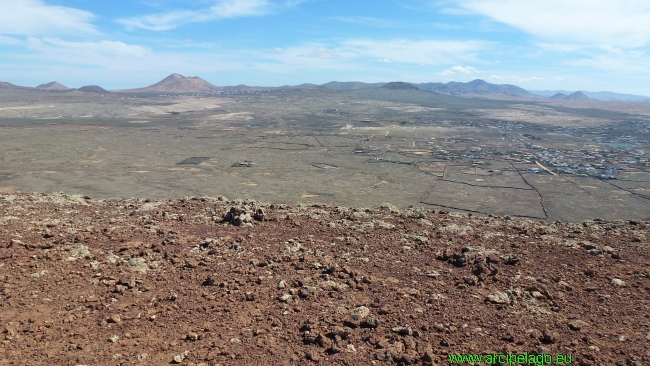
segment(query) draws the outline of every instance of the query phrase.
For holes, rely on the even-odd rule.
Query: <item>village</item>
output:
[[[519,169],[529,174],[560,174],[609,180],[614,179],[621,172],[650,173],[650,152],[647,148],[650,141],[650,123],[639,121],[624,122],[637,132],[633,135],[620,134],[620,126],[607,125],[578,128],[533,125],[529,123],[505,122],[475,122],[463,121],[459,124],[481,129],[494,128],[504,132],[497,142],[468,138],[447,138],[415,143],[418,148],[432,148],[431,158],[453,161],[464,159],[472,159],[478,162],[488,159],[500,159],[522,164],[530,164],[531,167]],[[541,138],[530,133],[521,132],[533,129],[537,130],[537,135],[557,134],[566,135],[583,140],[589,139],[588,143],[583,143],[583,148],[566,148],[548,138]],[[448,121],[427,121],[427,124],[443,123]]]

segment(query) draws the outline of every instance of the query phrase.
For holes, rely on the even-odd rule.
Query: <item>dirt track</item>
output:
[[[217,198],[185,198],[165,201],[125,200],[94,201],[80,196],[3,194],[0,203],[0,364],[39,365],[157,365],[178,362],[189,365],[392,364],[449,364],[448,353],[503,353],[540,352],[571,354],[575,365],[650,365],[650,260],[647,222],[586,222],[582,224],[546,224],[520,219],[471,217],[415,209],[399,212],[391,206],[369,210],[343,207],[270,205]],[[224,213],[234,207],[230,222],[224,222]]]

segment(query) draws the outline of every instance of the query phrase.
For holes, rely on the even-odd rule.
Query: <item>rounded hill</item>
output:
[[[404,82],[391,82],[381,86],[381,88],[393,90],[419,90],[418,88],[411,84]]]

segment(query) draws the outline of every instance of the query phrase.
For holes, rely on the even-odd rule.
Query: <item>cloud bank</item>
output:
[[[40,0],[3,0],[0,5],[0,34],[11,35],[48,36],[66,34],[66,35],[89,34],[98,34],[95,26],[91,23],[96,17],[93,13],[68,7],[49,5]]]

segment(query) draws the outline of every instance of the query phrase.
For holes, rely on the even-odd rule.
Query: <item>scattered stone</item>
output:
[[[245,208],[239,207],[231,207],[229,211],[224,214],[224,221],[232,224],[236,226],[252,226],[252,219],[251,215]]]
[[[445,295],[441,294],[434,294],[431,296],[433,300],[442,301],[447,299],[447,297]]]
[[[557,334],[547,329],[545,329],[542,334],[542,336],[540,339],[541,342],[547,344],[552,344],[556,342],[557,340]]]
[[[25,246],[25,243],[18,239],[11,239],[8,247],[11,247],[15,245],[18,246],[18,245],[23,246]]]
[[[364,327],[373,328],[373,329],[378,327],[380,323],[379,319],[374,316],[370,315],[365,319],[365,320],[362,325]]]
[[[309,360],[317,363],[321,361],[322,357],[315,352],[311,351],[313,352],[308,352],[306,355],[307,360]]]
[[[320,283],[320,286],[330,290],[338,289],[339,286],[340,285],[335,282],[330,280],[328,280]]]
[[[443,249],[437,252],[437,258],[438,260],[447,261],[452,258],[454,254],[452,249],[448,248],[444,249]]]
[[[360,306],[351,310],[350,313],[351,317],[356,321],[360,321],[366,318],[369,314],[370,313],[370,309],[364,306]]]
[[[509,265],[514,265],[518,263],[521,259],[520,257],[514,254],[507,254],[502,257],[504,264]]]
[[[126,266],[130,268],[134,272],[143,274],[149,271],[149,268],[147,264],[145,259],[141,257],[134,257],[125,263]]]
[[[406,365],[412,365],[416,363],[418,359],[417,355],[409,354],[403,354],[399,360],[402,363]]]
[[[531,296],[534,298],[539,298],[537,299],[544,298],[546,297],[540,292],[538,291],[531,291]]]
[[[187,357],[189,355],[189,351],[186,350],[186,351],[173,357],[172,363],[178,364],[183,362]]]
[[[254,219],[258,221],[264,221],[264,220],[266,217],[265,212],[262,208],[258,208],[255,212],[253,216]]]
[[[567,291],[571,291],[573,290],[572,286],[568,283],[564,281],[559,281],[558,284],[561,288]]]
[[[281,302],[285,302],[286,303],[290,302],[292,298],[292,295],[288,294],[285,294],[281,296],[280,295],[279,299]]]
[[[127,288],[129,287],[118,284],[119,285],[116,285],[113,292],[115,293],[122,294],[127,290],[129,289]]]
[[[68,258],[69,261],[75,261],[79,259],[86,259],[91,258],[91,253],[88,247],[84,245],[75,245],[77,246],[73,246],[70,250],[70,255]]]
[[[122,324],[122,320],[120,316],[121,315],[115,314],[113,315],[112,315],[107,319],[107,323],[111,323],[115,324],[120,325]]]
[[[611,280],[611,284],[614,285],[623,287],[626,286],[626,282],[620,279],[614,278]]]
[[[184,263],[184,267],[192,269],[198,267],[199,263],[195,258],[186,258]]]
[[[510,298],[507,293],[497,291],[487,296],[486,300],[493,303],[498,304],[510,304],[511,302]]]
[[[590,255],[599,256],[603,255],[603,251],[598,249],[590,249],[585,252]]]
[[[463,254],[459,255],[454,254],[453,261],[454,266],[459,267],[464,267],[467,263],[467,257],[464,252]]]
[[[463,280],[467,285],[473,286],[475,286],[477,285],[479,281],[477,276],[465,276],[464,275]]]
[[[302,245],[298,242],[293,240],[289,240],[286,244],[285,242],[285,251],[289,253],[295,253],[299,252],[302,248]]]
[[[413,335],[413,330],[409,327],[394,327],[396,328],[392,328],[392,331],[397,334],[403,335],[407,335],[409,336]]]

